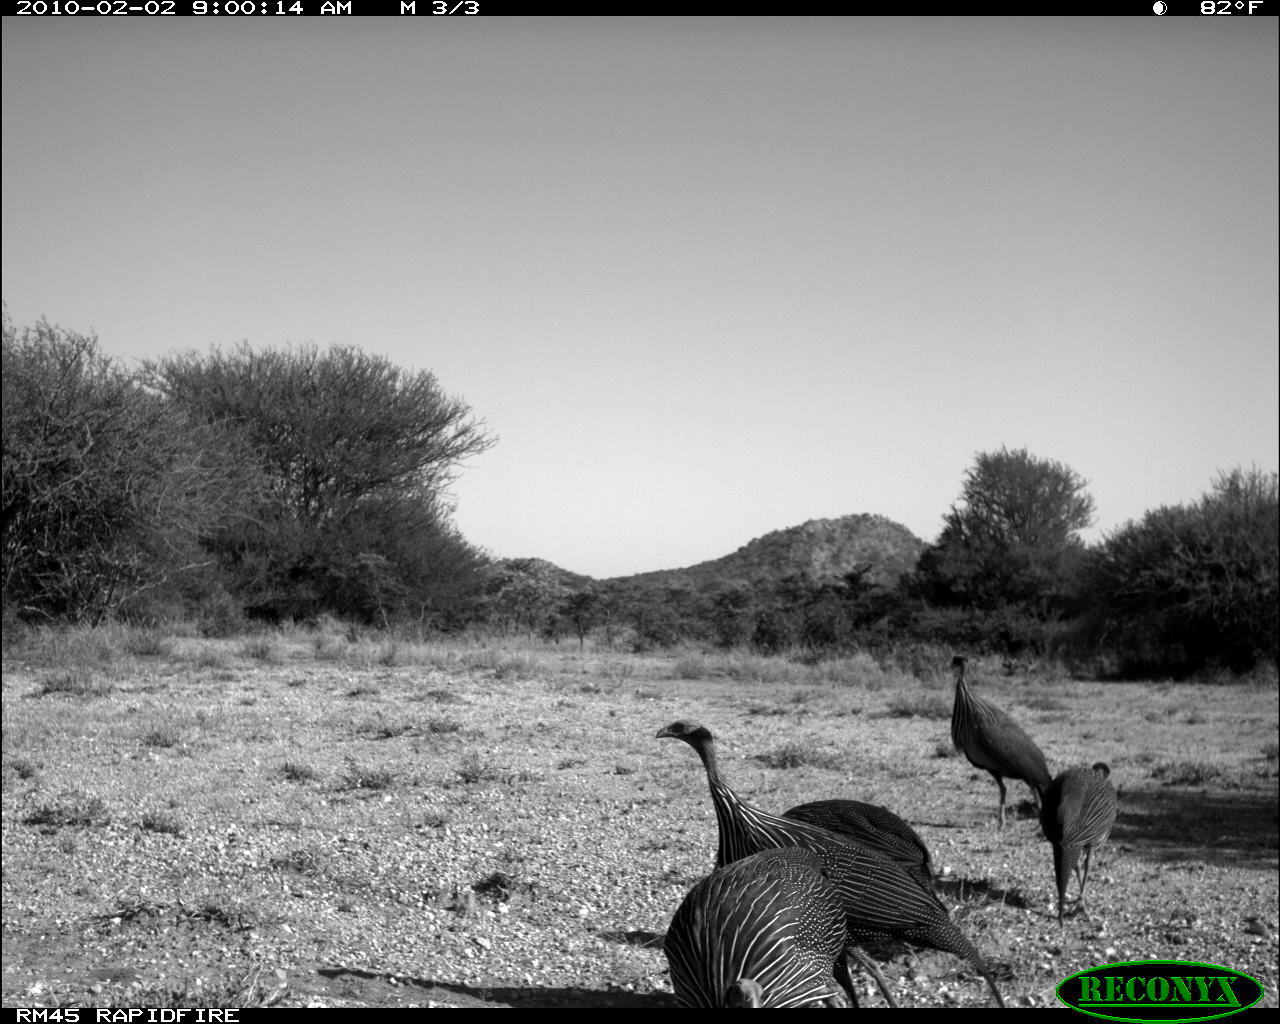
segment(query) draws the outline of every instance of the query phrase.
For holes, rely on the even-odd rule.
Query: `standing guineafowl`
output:
[[[1109,779],[1109,766],[1099,761],[1090,768],[1072,768],[1058,775],[1045,790],[1040,816],[1043,833],[1053,847],[1055,877],[1058,895],[1058,915],[1060,927],[1063,923],[1067,888],[1071,872],[1075,872],[1080,885],[1077,909],[1084,912],[1084,893],[1092,850],[1104,843],[1109,836],[1116,820],[1118,804],[1117,795]],[[1082,850],[1084,854],[1083,875],[1078,861]]]
[[[845,918],[847,952],[869,968],[873,967],[858,947],[867,942],[893,939],[952,953],[969,961],[988,983],[999,1006],[1004,1005],[993,976],[977,950],[957,928],[938,899],[894,861],[839,834],[817,826],[764,812],[740,799],[720,778],[711,731],[695,722],[677,721],[659,731],[656,736],[677,738],[689,744],[699,756],[705,768],[717,818],[719,841],[717,863],[720,868],[768,849],[801,847],[817,854],[830,881],[839,894]],[[895,1005],[882,976],[876,980],[889,1003]]]
[[[956,656],[951,663],[955,681],[955,697],[951,725],[953,743],[972,765],[991,774],[999,787],[999,826],[1003,829],[1005,822],[1006,778],[1023,780],[1034,790],[1038,803],[1051,780],[1044,754],[1025,732],[1009,715],[971,692],[965,678],[966,663],[964,657]]]
[[[682,1006],[704,1008],[743,1006],[777,1008],[857,1005],[844,956],[846,941],[844,917],[839,895],[824,873],[821,859],[811,851],[793,847],[767,850],[717,869],[691,889],[672,919],[664,944],[676,998]]]

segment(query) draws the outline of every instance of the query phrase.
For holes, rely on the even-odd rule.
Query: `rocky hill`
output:
[[[830,519],[815,519],[798,526],[775,531],[753,540],[731,554],[690,567],[639,574],[617,580],[639,585],[686,586],[698,588],[710,585],[756,584],[798,575],[817,581],[838,579],[857,568],[869,566],[868,581],[891,587],[902,574],[913,569],[926,544],[903,526],[881,516],[862,514]]]

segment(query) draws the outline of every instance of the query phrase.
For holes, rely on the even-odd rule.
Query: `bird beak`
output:
[[[673,736],[673,734],[670,730],[670,726],[664,727],[657,732],[655,738],[665,738]]]

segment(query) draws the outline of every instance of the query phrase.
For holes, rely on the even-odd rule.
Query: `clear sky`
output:
[[[219,344],[351,343],[413,369],[432,369],[447,392],[463,397],[501,441],[462,469],[453,492],[462,533],[496,556],[537,556],[597,578],[686,565],[727,554],[758,535],[820,517],[876,512],[934,540],[976,452],[1007,446],[1064,462],[1088,479],[1099,513],[1092,539],[1155,506],[1197,499],[1221,468],[1278,465],[1277,19],[1151,17],[1107,20],[589,19],[5,18],[3,40],[3,295],[17,325],[46,316],[70,330],[96,331],[106,353],[139,358]]]

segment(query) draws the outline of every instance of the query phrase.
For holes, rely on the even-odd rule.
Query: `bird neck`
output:
[[[747,841],[747,829],[744,824],[748,817],[761,814],[740,799],[736,794],[723,780],[719,772],[713,741],[705,741],[696,747],[705,768],[717,818],[718,830],[718,843],[717,866],[721,867],[756,852],[755,848]]]

